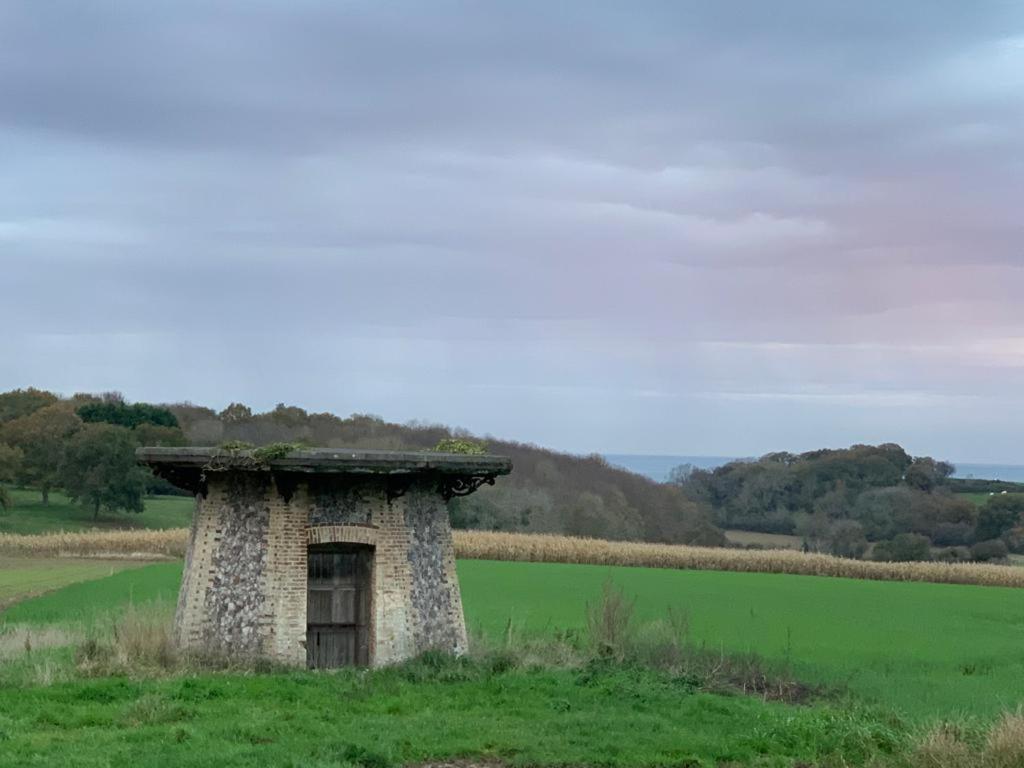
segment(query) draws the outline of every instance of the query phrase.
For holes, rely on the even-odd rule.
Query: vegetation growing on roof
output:
[[[240,457],[247,460],[254,467],[268,467],[274,461],[285,457],[294,452],[308,448],[304,442],[275,442],[257,447],[251,443],[239,440],[231,440],[220,444],[218,452],[204,469],[219,469],[224,468],[219,459],[226,457]]]
[[[263,465],[268,465],[274,461],[285,457],[294,452],[307,448],[306,444],[299,442],[276,442],[254,449],[252,453],[253,458],[259,463]]]
[[[438,452],[449,453],[473,455],[482,455],[487,453],[487,446],[483,443],[463,438],[446,438],[439,441],[433,450]]]

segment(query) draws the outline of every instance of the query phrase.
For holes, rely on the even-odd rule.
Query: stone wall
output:
[[[231,471],[208,474],[206,497],[198,497],[176,620],[176,637],[182,646],[222,653],[259,654],[292,664],[305,664],[307,556],[309,544],[344,543],[372,545],[370,662],[378,666],[399,661],[431,647],[459,653],[466,649],[466,636],[447,509],[434,485],[425,481],[408,483],[401,496],[389,496],[384,480],[315,477],[305,482],[287,482],[287,493],[279,492],[269,473]]]
[[[382,489],[377,483],[355,482],[344,476],[321,476],[312,478],[306,486],[309,499],[309,525],[370,525],[375,504]]]
[[[267,549],[266,544],[270,518],[269,502],[271,498],[269,478],[255,473],[232,473],[227,476],[223,492],[222,511],[218,521],[218,544],[213,553],[211,565],[211,575],[204,599],[205,624],[203,628],[206,647],[213,651],[252,655],[262,651],[258,627],[263,608],[265,595],[263,577],[266,571]]]
[[[425,489],[420,492],[408,495],[405,505],[405,528],[411,533],[407,555],[412,576],[411,599],[413,636],[417,651],[436,649],[459,653],[466,651],[466,636],[459,588],[455,571],[454,548],[447,507],[438,494]]]

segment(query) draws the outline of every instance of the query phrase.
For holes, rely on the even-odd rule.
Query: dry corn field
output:
[[[916,563],[885,563],[847,559],[821,554],[810,554],[789,550],[742,550],[631,542],[620,542],[547,535],[461,531],[456,533],[456,551],[459,558],[614,565],[680,569],[779,573],[893,581],[914,581],[1012,587],[1024,587],[1024,569],[1007,566],[978,564]]]
[[[778,573],[892,581],[913,581],[1011,587],[1024,587],[1024,568],[983,564],[911,563],[884,563],[846,559],[822,554],[810,554],[789,550],[743,550],[601,540],[552,535],[467,531],[455,531],[456,556],[463,559],[500,560],[628,566],[656,568]],[[159,531],[107,531],[63,533],[24,536],[0,534],[0,554],[15,556],[26,555],[88,557],[176,558],[184,555],[188,533],[185,528]]]
[[[62,532],[32,535],[0,534],[0,554],[11,556],[47,556],[132,558],[147,559],[178,558],[184,555],[188,534],[188,529],[170,529],[166,530],[141,530]]]

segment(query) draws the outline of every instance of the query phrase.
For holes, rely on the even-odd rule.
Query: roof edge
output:
[[[310,473],[399,474],[438,473],[458,475],[505,475],[512,471],[512,463],[509,457],[486,454],[463,454],[428,451],[397,451],[333,448],[314,448],[295,450],[284,455],[268,458],[260,455],[258,450],[229,450],[220,447],[142,447],[135,450],[138,462],[157,468],[168,467],[245,471],[280,471]]]

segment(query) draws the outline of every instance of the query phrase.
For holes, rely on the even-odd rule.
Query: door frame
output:
[[[311,555],[336,553],[357,555],[357,569],[360,555],[365,557],[365,570],[362,576],[357,574],[355,578],[358,604],[355,611],[362,614],[363,623],[357,622],[353,626],[356,632],[356,661],[353,667],[372,666],[374,661],[375,629],[374,613],[375,605],[374,589],[376,564],[376,547],[370,543],[340,542],[311,543],[307,545],[307,578],[305,596],[307,611],[305,626],[305,635],[308,641],[311,626],[308,613],[309,591],[309,560]],[[308,669],[326,669],[339,667],[314,667],[308,646],[305,660]],[[360,635],[365,636],[365,648],[361,649]]]

